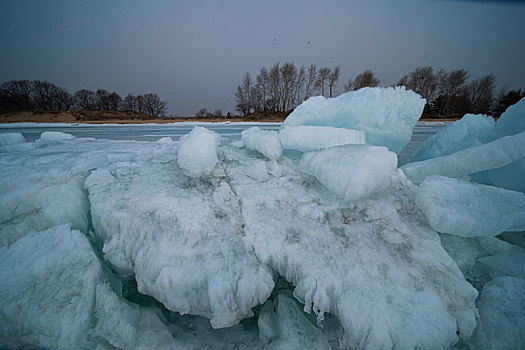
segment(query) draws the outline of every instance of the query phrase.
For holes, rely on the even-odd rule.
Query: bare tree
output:
[[[365,71],[358,75],[357,75],[353,81],[352,88],[353,91],[358,90],[364,87],[374,87],[379,85],[380,81],[375,75],[375,73],[370,70],[365,70]]]
[[[116,111],[119,110],[120,105],[122,101],[122,99],[118,93],[114,92],[112,92],[108,97],[108,110]]]
[[[281,104],[281,111],[284,112],[289,109],[290,105],[293,101],[293,96],[294,86],[297,74],[297,70],[293,62],[286,62],[280,67],[281,79],[281,92],[280,96]]]
[[[470,96],[471,108],[471,112],[476,113],[480,113],[487,114],[490,112],[493,102],[494,91],[496,84],[496,77],[492,73],[487,75],[480,78],[475,79],[467,86]]]
[[[33,88],[31,82],[27,80],[13,80],[11,81],[5,82],[0,85],[0,110],[29,110],[33,108],[33,102],[31,97]]]
[[[317,80],[317,74],[316,65],[313,64],[309,66],[308,71],[308,77],[306,80],[305,95],[304,100],[306,101],[311,95],[313,89],[314,89],[316,78]]]
[[[297,77],[295,84],[294,91],[295,89],[294,96],[294,107],[298,105],[302,102],[301,97],[301,92],[306,79],[306,74],[304,66],[301,66],[298,72]]]
[[[137,95],[135,98],[135,110],[140,113],[144,113],[146,112],[145,108],[144,97],[143,95]]]
[[[214,111],[213,114],[214,117],[221,118],[223,117],[223,114],[221,109],[218,109]]]
[[[64,89],[54,84],[47,81],[34,81],[33,86],[33,99],[35,103],[36,108],[49,111],[52,110],[60,110],[64,111],[70,109],[72,102],[72,98],[70,94]]]
[[[122,105],[122,109],[125,111],[135,111],[136,105],[136,98],[131,93],[127,93],[129,94],[123,99]]]
[[[76,92],[73,97],[73,104],[74,108],[82,110],[92,110],[96,108],[96,103],[97,101],[95,92],[89,90],[83,89]]]
[[[260,89],[260,93],[262,96],[261,106],[263,110],[267,110],[266,100],[267,102],[267,97],[269,90],[269,84],[270,80],[268,72],[265,66],[260,70],[260,74],[258,74],[256,78],[258,87]]]
[[[337,81],[339,80],[340,72],[340,66],[337,66],[330,74],[328,78],[329,92],[329,97],[331,98],[333,97],[333,93],[335,90],[337,86]]]
[[[205,108],[201,108],[196,114],[195,116],[199,118],[204,118],[208,113],[207,109]]]
[[[146,113],[155,117],[164,116],[166,112],[167,106],[166,102],[161,100],[157,94],[151,93],[149,93],[144,95],[144,102]]]
[[[324,67],[319,70],[315,84],[315,88],[320,92],[323,97],[324,95],[325,87],[328,81],[329,77],[331,73],[331,69],[327,67]]]
[[[109,99],[110,92],[107,90],[103,89],[99,89],[96,91],[97,101],[97,109],[100,110],[109,110],[110,108],[110,97]]]
[[[351,78],[349,78],[347,82],[344,86],[344,88],[345,92],[352,91],[353,89],[353,79]]]
[[[445,76],[443,78],[442,88],[444,93],[446,97],[444,109],[444,113],[447,114],[454,112],[452,105],[455,104],[457,99],[463,97],[466,93],[466,88],[465,84],[469,76],[468,70],[463,69],[459,69],[457,70],[453,70]]]
[[[269,75],[270,98],[269,109],[273,111],[278,111],[280,105],[281,87],[281,82],[280,63],[278,62],[270,68]]]
[[[435,74],[433,67],[429,66],[424,67],[418,67],[412,72],[402,78],[398,81],[397,85],[403,85],[424,97],[428,101],[433,100],[438,89],[439,81],[439,72]]]

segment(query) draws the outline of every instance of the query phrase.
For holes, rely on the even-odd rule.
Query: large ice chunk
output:
[[[196,126],[192,130],[189,134],[185,135],[181,140],[178,152],[178,156],[177,163],[187,176],[194,177],[199,177],[204,175],[208,175],[212,173],[218,161],[217,152],[217,147],[219,143],[219,135],[215,132]]]
[[[278,159],[282,154],[282,147],[280,142],[278,133],[275,131],[270,131],[262,130],[258,127],[252,127],[248,129],[241,132],[241,138],[246,148],[257,151],[262,154],[271,159]]]
[[[304,125],[309,126],[329,126],[341,128],[364,130],[366,134],[366,140],[369,144],[387,147],[398,154],[410,140],[413,128],[423,111],[426,101],[417,94],[403,87],[389,88],[375,88],[364,88],[357,91],[349,92],[332,99],[328,99],[321,96],[313,97],[299,105],[284,121],[283,127]]]
[[[318,150],[326,148],[348,144],[365,144],[365,132],[362,130],[354,130],[342,128],[337,128],[325,126],[288,126],[280,130],[279,137],[282,145],[284,149],[292,149],[304,152]]]
[[[520,132],[525,131],[525,98],[522,98],[519,102],[507,108],[507,110],[502,114],[498,120],[496,127],[499,132],[505,135],[512,135]]]
[[[373,193],[386,189],[390,184],[390,179],[397,166],[397,155],[384,147],[364,145],[345,145],[307,153],[302,156],[300,165],[305,172],[315,177],[327,188],[335,194],[343,198],[348,201],[351,201],[366,197]]]
[[[112,290],[108,276],[95,254],[89,241],[81,232],[73,230],[66,224],[40,232],[32,232],[19,240],[9,248],[5,247],[0,248],[0,277],[3,282],[0,288],[0,345],[16,348],[63,348],[74,349],[111,348],[115,347],[124,349],[139,348],[170,348],[183,346],[172,337],[158,312],[133,305],[122,299]]]
[[[0,146],[3,146],[16,144],[25,143],[26,141],[24,137],[21,133],[0,133]]]
[[[515,135],[503,137],[491,142],[478,146],[462,150],[452,154],[419,162],[409,163],[401,167],[409,179],[415,183],[421,183],[428,175],[441,175],[453,177],[460,177],[490,169],[499,168],[524,158],[525,156],[525,131]],[[515,174],[513,175],[522,177],[522,174]]]
[[[416,203],[426,216],[431,227],[438,231],[465,237],[484,236],[494,236],[506,231],[525,231],[525,197],[523,193],[498,188],[440,176],[430,176],[424,180],[416,197]]]
[[[59,142],[63,141],[72,140],[76,138],[72,134],[61,132],[50,131],[46,131],[41,134],[40,139],[41,141],[46,142]]]
[[[525,313],[525,280],[514,277],[498,277],[485,285],[478,304],[480,319],[479,325],[471,339],[471,345],[476,349],[484,350],[487,349],[493,350],[506,349],[523,349],[525,345],[525,320],[523,316]]]
[[[126,166],[118,163],[107,169],[94,171],[86,180],[85,184],[88,189],[94,228],[98,239],[102,242],[104,256],[120,274],[135,274],[139,292],[152,296],[173,311],[207,317],[214,328],[230,327],[244,318],[253,316],[251,308],[265,301],[271,293],[274,283],[269,269],[258,261],[243,244],[241,240],[243,234],[240,213],[239,200],[226,182],[220,182],[216,187],[185,177],[179,169],[174,169],[170,163],[135,162]]]
[[[442,130],[426,139],[410,156],[410,161],[420,161],[428,159],[435,158],[454,153],[460,150],[481,145],[494,140],[498,138],[495,128],[495,122],[493,118],[485,115],[480,115],[466,114],[462,119],[450,124]]]

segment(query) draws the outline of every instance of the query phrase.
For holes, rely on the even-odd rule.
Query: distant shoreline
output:
[[[196,117],[163,118],[130,112],[86,111],[47,112],[21,111],[16,112],[9,112],[0,114],[0,124],[21,123],[33,122],[34,123],[59,123],[102,124],[163,124],[183,122],[214,122],[218,123],[231,122],[283,122],[286,118],[287,114],[283,113],[275,114],[258,114],[245,116],[200,118]],[[424,121],[429,122],[436,121],[454,121],[461,118],[427,118],[423,117],[418,121]]]

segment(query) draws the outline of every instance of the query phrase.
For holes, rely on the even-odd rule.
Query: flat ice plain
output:
[[[519,173],[506,165],[453,179],[457,171],[431,177],[434,162],[466,150],[475,155],[480,143],[489,150],[503,143],[491,143],[510,136],[519,141],[524,135],[518,131],[513,135],[493,124],[495,136],[472,145],[470,132],[458,127],[443,132],[446,137],[460,129],[466,141],[457,140],[457,150],[448,148],[445,156],[405,165],[411,155],[440,148],[442,136],[423,144],[421,139],[447,125],[417,124],[413,116],[421,113],[417,95],[405,90],[375,88],[360,92],[360,97],[314,103],[301,107],[301,114],[312,108],[319,114],[326,103],[341,125],[341,110],[355,111],[353,126],[366,124],[366,107],[347,107],[347,103],[367,104],[391,131],[404,115],[403,132],[410,123],[416,130],[406,148],[406,135],[398,140],[386,137],[395,147],[360,144],[334,145],[307,137],[324,134],[327,126],[293,142],[316,150],[308,152],[278,150],[278,125],[260,125],[249,132],[249,148],[244,145],[240,132],[254,125],[199,125],[215,132],[196,130],[179,143],[180,135],[189,133],[195,125],[140,126],[0,126],[0,139],[0,347],[12,348],[189,349],[333,349],[512,349],[525,347],[525,280],[524,193],[507,188],[520,184]],[[419,187],[402,170],[406,166],[428,175]],[[486,164],[501,164],[508,153],[502,145]],[[508,122],[520,126],[512,118],[525,118],[515,107]],[[484,220],[496,225],[479,227],[467,224]],[[194,139],[207,147],[185,147]],[[70,132],[73,136],[59,133],[40,135],[44,131]],[[468,197],[477,201],[470,210]],[[374,129],[376,145],[380,132]]]

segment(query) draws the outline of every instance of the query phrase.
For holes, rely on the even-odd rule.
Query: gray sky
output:
[[[422,65],[448,69],[467,68],[473,78],[493,72],[500,84],[512,88],[525,87],[525,3],[520,1],[441,1],[437,0],[297,1],[272,0],[266,1],[159,1],[48,1],[2,0],[0,4],[0,82],[15,79],[49,80],[73,92],[83,88],[91,89],[104,88],[121,94],[155,92],[168,103],[169,114],[193,115],[202,107],[212,110],[234,111],[235,102],[234,93],[246,70],[255,75],[262,66],[270,66],[276,62],[293,61],[298,65],[341,66],[342,75],[337,91],[342,92],[345,81],[366,69],[372,69],[384,85],[393,84],[403,75]]]

